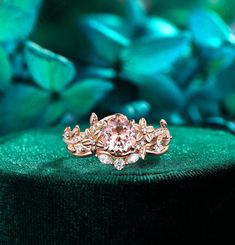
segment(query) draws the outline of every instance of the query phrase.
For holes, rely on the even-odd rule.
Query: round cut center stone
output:
[[[103,130],[102,137],[102,141],[105,146],[105,148],[109,151],[116,153],[116,154],[123,153],[130,151],[132,147],[134,147],[136,143],[136,130],[131,123],[125,116],[116,114],[115,117],[109,119],[107,123],[107,125]]]

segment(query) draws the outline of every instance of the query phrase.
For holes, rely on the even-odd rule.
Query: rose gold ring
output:
[[[73,130],[69,127],[65,128],[63,135],[63,141],[67,144],[67,148],[70,153],[76,156],[81,157],[89,156],[95,154],[102,163],[107,164],[113,164],[117,170],[122,170],[125,166],[125,165],[137,162],[140,158],[144,159],[147,153],[157,155],[164,154],[168,149],[171,138],[169,130],[168,131],[166,121],[162,119],[160,122],[160,128],[155,128],[152,126],[148,126],[145,119],[141,118],[137,124],[134,120],[130,120],[125,116],[118,113],[99,120],[96,114],[92,113],[90,117],[90,127],[83,132],[81,132],[77,124]]]

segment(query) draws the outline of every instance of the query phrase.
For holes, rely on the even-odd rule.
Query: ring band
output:
[[[125,166],[125,165],[137,162],[140,158],[145,159],[146,153],[157,155],[164,154],[168,149],[171,138],[172,138],[168,129],[166,121],[162,119],[160,122],[160,128],[155,128],[152,126],[148,126],[145,118],[141,118],[137,124],[134,120],[130,120],[124,115],[119,113],[111,115],[99,120],[96,114],[92,113],[90,117],[90,127],[83,132],[81,132],[77,124],[72,131],[70,127],[66,127],[63,134],[63,141],[67,144],[67,148],[70,153],[76,156],[81,157],[89,156],[95,154],[102,163],[107,164],[113,164],[117,170],[122,170]]]

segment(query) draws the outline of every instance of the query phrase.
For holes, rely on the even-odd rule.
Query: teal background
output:
[[[0,131],[2,135],[29,128],[42,128],[59,125],[73,125],[78,122],[87,122],[91,111],[95,111],[100,117],[117,112],[121,112],[132,118],[146,117],[150,123],[155,123],[164,117],[170,124],[183,125],[218,126],[234,132],[235,104],[235,72],[234,1],[216,0],[173,1],[143,0],[88,1],[22,0],[5,0],[0,2]]]
[[[235,2],[231,0],[196,0],[192,1],[174,0],[169,1],[151,0],[115,0],[111,1],[97,0],[82,1],[62,0],[2,0],[0,4],[0,230],[0,244],[12,245],[53,244],[196,244],[213,244],[222,239],[226,245],[226,237],[234,240],[235,172],[235,139],[231,133],[235,133]],[[157,125],[161,118],[167,119],[172,137],[169,152],[159,157],[147,156],[146,160],[127,166],[121,171],[100,163],[95,157],[79,158],[69,155],[61,138],[64,126],[87,125],[91,111],[96,111],[99,118],[119,111],[132,118],[146,117],[149,124]],[[229,131],[214,129],[218,127]]]

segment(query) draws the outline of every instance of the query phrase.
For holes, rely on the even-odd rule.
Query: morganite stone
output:
[[[123,115],[116,114],[115,117],[113,117],[108,120],[107,125],[102,131],[102,139],[101,139],[105,147],[108,151],[116,153],[116,154],[123,153],[130,151],[132,147],[135,147],[136,141],[136,134],[137,134],[136,130],[128,119]]]

